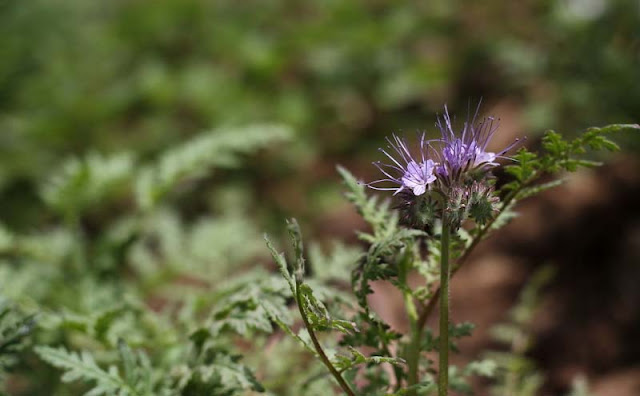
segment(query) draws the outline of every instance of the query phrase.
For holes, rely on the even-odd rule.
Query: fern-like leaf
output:
[[[87,394],[87,396],[99,396],[103,395],[108,396],[115,395],[130,396],[135,396],[139,395],[126,381],[121,378],[115,366],[111,366],[107,371],[99,367],[92,355],[86,351],[79,352],[67,351],[64,347],[56,348],[45,346],[39,346],[35,348],[36,353],[44,360],[50,364],[65,371],[62,377],[63,382],[71,382],[78,381],[93,382],[94,386]]]
[[[250,153],[269,144],[280,142],[287,139],[291,136],[291,129],[278,125],[255,125],[238,128],[222,128],[201,135],[165,153],[153,164],[143,169],[136,178],[136,195],[139,206],[144,209],[148,209],[155,205],[159,200],[183,181],[195,179],[209,173],[214,168],[228,168],[238,166],[242,155]]]
[[[62,214],[66,215],[72,212],[82,212],[98,202],[102,201],[126,186],[131,177],[134,162],[132,156],[127,153],[120,153],[109,156],[105,156],[95,153],[91,153],[82,159],[74,158],[64,163],[59,171],[49,178],[41,190],[41,194],[46,203],[55,210]]]

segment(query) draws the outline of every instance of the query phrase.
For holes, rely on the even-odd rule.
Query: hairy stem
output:
[[[355,396],[355,394],[348,384],[343,378],[336,368],[333,365],[322,348],[309,321],[302,303],[302,297],[300,291],[300,282],[296,281],[296,302],[303,321],[304,325],[308,332],[318,355],[321,359],[323,363],[334,377],[345,393],[350,396]]]
[[[458,260],[456,264],[451,270],[451,276],[453,276],[462,266],[467,260],[470,255],[481,241],[483,241],[486,235],[499,217],[499,215],[497,215],[481,228],[476,235],[469,246]],[[436,305],[439,300],[441,292],[441,288],[437,288],[428,303],[421,311],[417,324],[420,329],[423,329],[427,321],[434,310]],[[503,201],[499,211],[500,213],[508,207],[516,197],[518,193],[531,184],[537,179],[537,174],[534,175],[516,189],[510,192]]]
[[[449,237],[450,231],[449,227],[446,223],[446,217],[443,221],[441,241],[441,251],[440,284],[441,295],[440,302],[439,335],[440,340],[439,347],[439,362],[438,385],[438,396],[447,396],[448,392],[448,372],[449,364],[448,360],[449,346],[449,279],[450,275],[449,264]]]
[[[415,319],[411,324],[411,332],[412,336],[411,341],[407,355],[408,373],[408,385],[411,386],[416,385],[419,381],[419,376],[418,372],[421,344],[422,331],[417,327]],[[408,395],[413,396],[417,395],[416,390],[412,390]]]

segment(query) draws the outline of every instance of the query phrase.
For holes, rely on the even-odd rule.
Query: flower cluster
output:
[[[490,170],[499,165],[496,161],[504,156],[518,141],[499,152],[489,152],[487,146],[498,128],[498,124],[492,116],[477,122],[479,105],[472,117],[468,117],[459,134],[454,131],[446,105],[443,115],[437,119],[436,126],[441,132],[440,138],[427,141],[424,133],[419,137],[419,151],[413,153],[404,139],[394,135],[387,139],[388,149],[379,149],[392,162],[386,163],[379,161],[373,163],[382,173],[384,177],[366,184],[372,189],[390,191],[401,197],[400,207],[405,221],[420,226],[431,224],[436,217],[446,218],[451,226],[458,227],[465,218],[470,217],[480,224],[490,220],[496,200],[494,196]]]

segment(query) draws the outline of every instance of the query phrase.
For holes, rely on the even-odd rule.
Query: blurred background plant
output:
[[[234,355],[248,345],[208,345],[209,339],[188,326],[205,321],[206,312],[230,293],[270,274],[260,230],[280,235],[282,217],[297,216],[318,244],[309,252],[318,263],[332,263],[324,276],[322,264],[315,267],[327,283],[343,278],[359,248],[330,240],[355,241],[353,230],[367,227],[343,198],[335,164],[341,163],[368,181],[375,171],[368,165],[383,137],[394,131],[432,130],[433,116],[446,101],[454,113],[463,114],[470,98],[484,97],[486,112],[501,117],[504,140],[526,133],[533,147],[544,129],[552,127],[568,135],[594,125],[638,122],[640,107],[640,2],[587,0],[505,2],[317,1],[232,1],[178,0],[89,2],[78,0],[1,0],[0,7],[0,293],[17,305],[15,324],[37,312],[38,331],[30,330],[31,343],[64,345],[73,350],[92,350],[103,365],[123,361],[145,368],[144,358],[132,357],[128,345],[147,350],[155,364],[173,368],[186,391],[201,395],[202,366],[231,366],[230,373],[244,373]],[[605,390],[617,375],[637,376],[640,345],[633,335],[640,329],[638,281],[638,198],[640,189],[637,135],[621,134],[615,138],[625,150],[599,171],[581,173],[562,190],[532,201],[510,231],[494,239],[492,247],[513,263],[507,271],[498,264],[488,268],[502,293],[493,293],[495,310],[473,318],[482,329],[503,320],[513,297],[532,269],[549,260],[559,267],[545,297],[558,302],[529,328],[541,340],[525,353],[545,372],[547,392],[565,391],[578,371],[597,377]],[[58,372],[48,368],[29,348],[12,350],[12,375],[4,378],[7,392],[20,395],[77,394],[79,388],[60,385]],[[209,381],[218,391],[228,386],[252,389],[252,377],[242,374]],[[276,362],[255,373],[276,383],[291,371],[291,362]],[[291,345],[263,339],[265,349],[292,356]],[[167,345],[185,345],[163,356],[162,362],[153,359],[153,352]],[[281,283],[270,288],[273,299],[282,298]],[[308,385],[310,394],[324,391],[320,381]],[[553,210],[566,214],[552,219],[546,214]],[[397,317],[400,330],[406,318]],[[127,345],[117,341],[125,333]]]

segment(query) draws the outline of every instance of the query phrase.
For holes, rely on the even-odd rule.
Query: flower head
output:
[[[441,218],[454,228],[459,227],[466,218],[471,218],[480,224],[485,222],[492,217],[495,202],[490,170],[499,165],[497,159],[502,158],[518,141],[498,152],[488,151],[488,144],[498,128],[498,124],[492,116],[477,121],[480,104],[474,114],[470,113],[460,132],[455,133],[446,105],[443,116],[439,117],[436,124],[441,134],[441,138],[429,141],[425,140],[425,134],[421,135],[418,155],[413,155],[409,149],[405,140],[394,135],[388,141],[388,150],[380,149],[392,163],[375,162],[374,164],[385,177],[366,184],[371,188],[378,190],[394,191],[394,195],[400,194],[400,209],[403,219],[413,226],[425,226],[433,223],[434,219]],[[393,187],[386,185],[379,187],[380,183],[393,183]]]
[[[488,144],[498,128],[498,124],[493,117],[488,117],[479,122],[475,122],[479,111],[480,103],[473,116],[467,118],[460,133],[456,134],[453,129],[451,120],[446,105],[444,115],[438,118],[436,125],[441,133],[440,150],[433,150],[440,161],[436,172],[448,183],[460,180],[467,172],[480,170],[485,171],[498,165],[496,159],[500,158],[516,144],[518,140],[498,153],[487,151]]]
[[[426,159],[426,145],[424,133],[420,139],[420,155],[415,159],[409,149],[405,140],[393,134],[392,139],[386,138],[389,144],[388,148],[394,152],[396,158],[386,150],[380,149],[391,161],[391,163],[374,162],[374,165],[387,177],[368,183],[368,186],[373,189],[387,191],[394,191],[394,196],[402,191],[407,190],[411,191],[415,196],[419,196],[425,193],[429,189],[429,185],[437,179],[434,173],[436,165],[432,159]],[[397,187],[379,187],[375,184],[389,182],[397,185]]]

